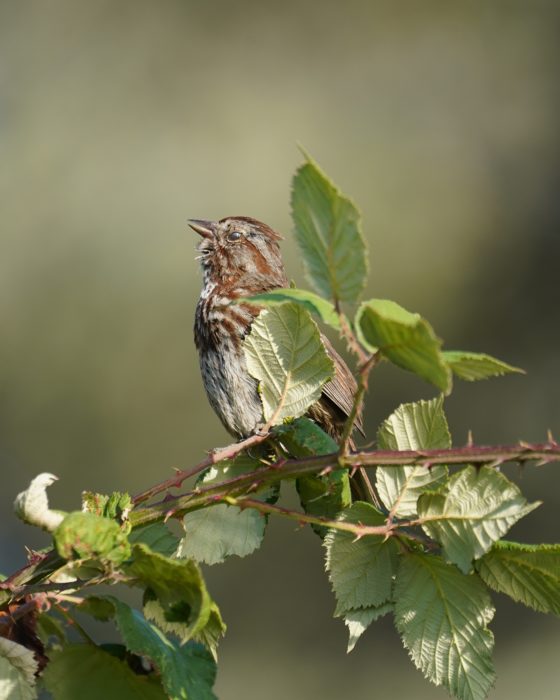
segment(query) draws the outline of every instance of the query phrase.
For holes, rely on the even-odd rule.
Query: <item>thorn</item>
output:
[[[467,441],[466,446],[468,447],[472,447],[474,444],[473,434],[471,429],[468,430]]]
[[[359,466],[358,465],[354,465],[351,470],[350,474],[350,478],[353,478],[356,472],[359,468]]]
[[[172,517],[173,517],[176,512],[176,510],[175,509],[171,509],[165,513],[164,520],[163,522],[166,523]]]
[[[547,435],[547,440],[549,444],[548,446],[551,447],[556,447],[559,445],[558,444],[553,435],[551,430],[549,429],[548,428]]]
[[[258,481],[256,481],[252,483],[247,490],[247,493],[249,493],[253,492],[257,490],[260,484],[260,482]]]
[[[520,440],[518,444],[519,444],[519,447],[525,450],[530,450],[532,449],[532,445],[526,441]]]
[[[333,467],[332,466],[328,466],[323,469],[323,470],[319,472],[319,476],[326,476],[332,472],[333,471]]]
[[[495,469],[499,471],[500,466],[504,463],[507,462],[507,458],[498,458],[486,465],[490,468]],[[483,466],[481,465],[477,465],[478,467]]]

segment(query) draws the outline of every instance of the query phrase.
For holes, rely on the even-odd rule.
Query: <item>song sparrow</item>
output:
[[[189,224],[202,238],[198,248],[203,275],[203,286],[196,310],[194,333],[204,385],[211,405],[228,432],[238,438],[250,436],[263,422],[262,406],[257,389],[258,382],[248,373],[242,343],[260,309],[249,303],[230,304],[234,300],[288,285],[279,246],[282,237],[267,225],[250,217],[238,216],[225,218],[218,221],[190,220]],[[308,416],[314,420],[337,441],[341,436],[344,423],[352,407],[356,383],[349,369],[326,337],[321,335],[325,347],[335,366],[335,375],[323,388],[322,397],[308,410]],[[362,431],[361,418],[357,417],[355,427]],[[360,495],[367,498],[367,492]]]

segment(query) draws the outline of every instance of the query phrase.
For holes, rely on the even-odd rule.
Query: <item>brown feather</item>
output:
[[[357,384],[347,365],[336,351],[327,337],[321,334],[322,340],[328,354],[333,361],[335,366],[335,375],[323,388],[323,396],[341,415],[341,423],[343,423],[350,414],[352,409],[354,398],[357,388]],[[364,436],[362,417],[360,413],[356,418],[354,425]]]

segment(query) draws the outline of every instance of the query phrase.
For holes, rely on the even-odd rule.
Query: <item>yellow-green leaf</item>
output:
[[[476,563],[476,569],[485,583],[495,591],[509,595],[512,599],[540,612],[551,613],[560,616],[560,545],[543,544],[539,545],[520,544],[503,540],[495,543],[490,551]]]
[[[441,544],[448,559],[454,563],[465,573],[470,571],[473,559],[478,559],[488,551],[494,542],[504,535],[514,523],[538,507],[539,503],[528,504],[518,487],[499,472],[489,467],[475,468],[471,466],[463,469],[452,476],[442,493],[426,493],[421,495],[418,501],[418,514],[422,522],[422,526],[426,533]]]
[[[296,303],[287,303],[263,311],[253,322],[250,333],[244,341],[248,372],[259,381],[259,390],[263,406],[265,420],[278,425],[288,418],[295,418],[304,414],[310,406],[320,398],[323,385],[334,375],[334,366],[326,351],[317,327],[306,310]]]
[[[423,554],[409,554],[403,557],[397,575],[395,590],[395,624],[414,663],[423,673],[425,677],[437,685],[444,685],[450,693],[461,700],[484,700],[496,679],[491,657],[494,642],[493,635],[487,628],[495,612],[486,587],[478,577],[464,575],[454,566],[446,563],[439,557]]]
[[[432,400],[400,405],[383,423],[378,430],[377,439],[379,449],[388,450],[412,450],[446,448],[451,447],[451,438],[443,408],[443,399],[440,397]],[[437,488],[447,477],[447,467],[443,465],[435,465],[429,468],[421,464],[412,466],[378,467],[376,474],[377,490],[384,505],[398,517],[412,517],[416,515],[416,505],[419,495],[425,491]]]

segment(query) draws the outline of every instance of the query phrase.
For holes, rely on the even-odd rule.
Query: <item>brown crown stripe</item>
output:
[[[229,220],[236,220],[245,222],[260,229],[262,233],[266,234],[269,237],[274,240],[283,240],[282,236],[265,223],[251,217],[245,216],[228,216],[221,219],[219,223],[222,223]]]

